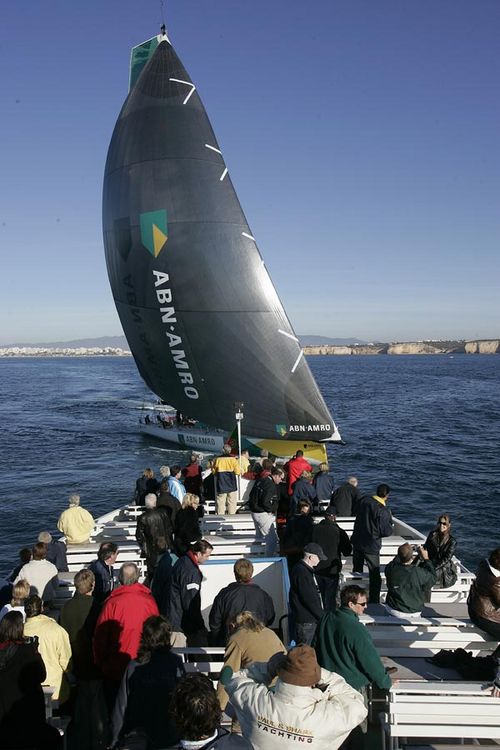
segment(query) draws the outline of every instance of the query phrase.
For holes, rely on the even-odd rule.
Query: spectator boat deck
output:
[[[487,655],[498,645],[471,623],[467,613],[466,600],[473,574],[457,559],[457,583],[448,589],[434,589],[420,619],[405,620],[389,616],[382,605],[371,605],[361,620],[369,630],[385,665],[397,668],[399,681],[387,695],[376,691],[370,696],[372,719],[380,712],[384,748],[395,750],[402,744],[431,744],[437,741],[466,740],[500,742],[500,701],[491,697],[489,686],[463,680],[458,672],[431,664],[427,660],[442,649],[464,648],[476,654]],[[212,601],[218,591],[233,580],[233,563],[241,556],[250,557],[255,567],[255,580],[272,595],[276,611],[274,628],[279,630],[284,642],[289,642],[288,619],[288,572],[285,558],[265,556],[264,544],[255,540],[253,523],[250,513],[239,513],[234,516],[217,516],[213,504],[207,503],[202,524],[203,535],[215,546],[211,558],[204,566],[205,579],[202,589],[202,611],[207,624]],[[60,607],[72,594],[74,573],[95,558],[101,541],[112,540],[119,545],[119,563],[135,562],[143,575],[146,569],[135,538],[136,520],[143,509],[134,505],[125,505],[99,518],[88,544],[68,546],[69,573],[63,574],[56,606]],[[382,574],[382,602],[386,593],[383,568],[394,557],[401,543],[422,544],[426,539],[419,531],[395,517],[393,535],[382,540],[381,562]],[[179,649],[188,671],[204,671],[216,682],[223,662],[224,648]],[[352,558],[346,558],[340,584],[352,582],[367,584],[367,576],[352,573]],[[338,523],[350,535],[353,529],[354,518],[337,518]]]

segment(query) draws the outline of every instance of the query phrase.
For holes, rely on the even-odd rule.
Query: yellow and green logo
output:
[[[165,245],[168,239],[167,213],[166,210],[159,210],[157,211],[147,212],[140,215],[140,220],[141,240],[143,244],[156,259]]]
[[[288,430],[287,431],[287,426],[283,424],[276,424],[275,427],[276,431],[279,435],[283,437],[287,434]]]

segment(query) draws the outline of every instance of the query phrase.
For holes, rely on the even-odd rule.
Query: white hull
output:
[[[165,428],[158,424],[148,424],[140,423],[140,432],[177,445],[188,450],[196,450],[211,453],[218,453],[222,451],[225,441],[225,437],[223,432],[208,429],[204,429],[197,426],[191,427],[176,427],[176,426]]]

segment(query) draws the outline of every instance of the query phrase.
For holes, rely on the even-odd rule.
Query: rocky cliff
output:
[[[362,345],[345,346],[323,345],[304,347],[304,354],[309,355],[372,355],[383,354],[396,355],[447,354],[459,353],[476,354],[491,354],[500,353],[500,340],[479,340],[477,341],[427,341],[392,343],[381,343]]]

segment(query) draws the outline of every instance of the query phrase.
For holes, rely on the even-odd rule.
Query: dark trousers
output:
[[[356,549],[353,552],[353,570],[357,572],[362,572],[365,560],[367,565],[369,574],[369,603],[380,603],[381,580],[380,569],[380,554],[366,553]]]
[[[339,574],[328,576],[316,575],[316,581],[320,591],[325,611],[330,610],[334,610],[336,607],[336,598],[339,581]]]

